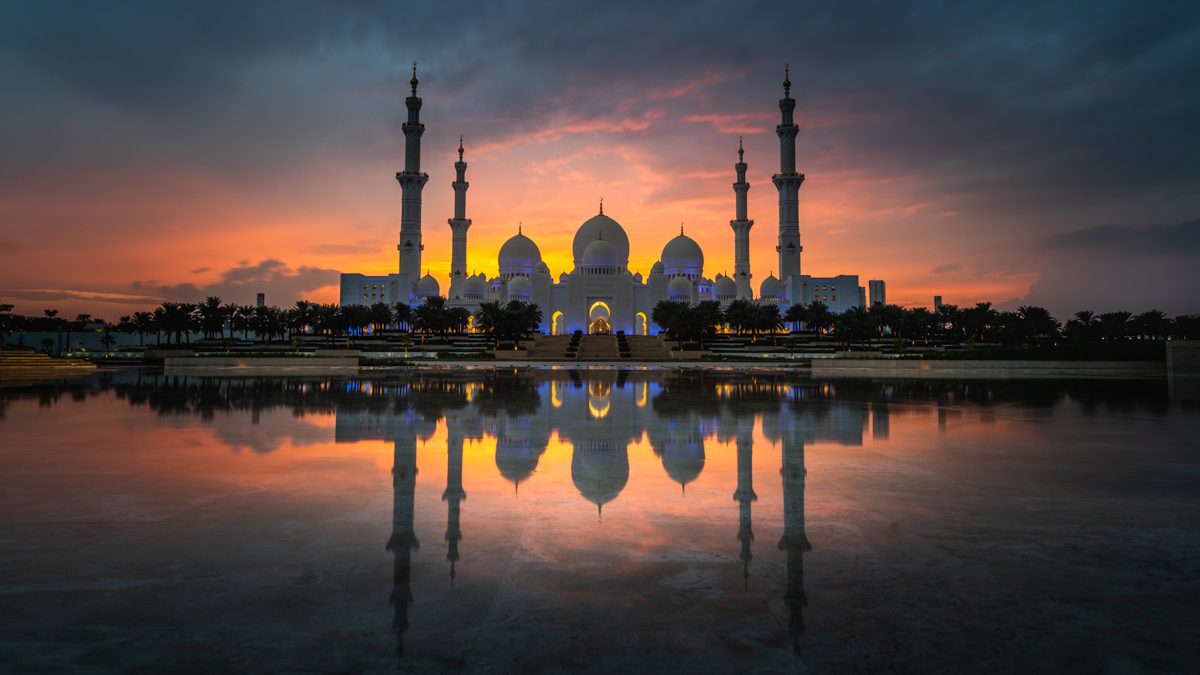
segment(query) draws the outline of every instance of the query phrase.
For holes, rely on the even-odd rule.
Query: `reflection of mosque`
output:
[[[753,454],[755,417],[762,415],[766,439],[782,447],[783,535],[777,546],[785,556],[786,580],[783,598],[788,611],[787,627],[797,652],[804,625],[803,554],[811,548],[805,534],[804,503],[805,478],[804,444],[820,441],[860,445],[866,420],[865,407],[832,401],[832,392],[815,385],[781,387],[775,382],[742,381],[644,371],[568,372],[531,371],[494,381],[410,382],[391,392],[398,403],[364,415],[348,406],[337,411],[337,441],[395,438],[393,533],[388,545],[395,558],[393,601],[400,654],[411,595],[409,573],[412,554],[418,547],[413,525],[417,443],[430,439],[439,419],[444,419],[447,433],[447,484],[441,498],[447,503],[446,553],[451,585],[456,573],[462,532],[460,506],[466,498],[462,474],[464,439],[496,438],[495,462],[499,475],[517,488],[533,476],[554,432],[572,448],[571,479],[580,496],[596,505],[598,514],[625,489],[630,477],[628,446],[646,437],[668,476],[684,488],[702,474],[705,463],[705,439],[737,442],[737,484],[732,496],[738,503],[738,560],[748,589],[753,557]]]

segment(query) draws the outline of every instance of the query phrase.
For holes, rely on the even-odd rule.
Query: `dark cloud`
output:
[[[949,263],[934,267],[931,271],[931,273],[938,274],[943,274],[961,270],[963,266],[959,263]]]
[[[1129,227],[1096,227],[1045,237],[1040,248],[1052,251],[1081,250],[1086,249],[1116,251],[1125,254],[1168,253],[1188,255],[1200,255],[1200,219],[1169,226],[1135,228]]]
[[[205,272],[210,271],[211,268],[207,267],[201,267],[191,271],[192,274],[197,274]]]
[[[220,281],[209,285],[199,286],[189,283],[174,285],[162,285],[151,282],[134,281],[131,286],[132,290],[166,300],[195,302],[210,296],[221,297],[224,302],[251,303],[260,291],[266,294],[268,304],[287,306],[315,290],[340,283],[337,270],[303,266],[294,270],[281,260],[268,259],[252,265],[245,261],[223,273]]]

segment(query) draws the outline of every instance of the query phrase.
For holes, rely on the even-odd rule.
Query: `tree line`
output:
[[[46,309],[41,316],[14,315],[10,304],[0,304],[0,337],[5,338],[12,332],[66,332],[68,343],[71,332],[82,332],[98,324],[105,333],[115,332],[138,335],[143,347],[147,336],[155,336],[158,344],[189,341],[192,334],[200,334],[206,339],[236,338],[239,332],[244,340],[254,337],[262,341],[289,338],[296,334],[324,335],[330,342],[334,337],[357,335],[370,331],[393,329],[443,337],[450,333],[466,333],[473,318],[478,329],[499,342],[504,339],[517,339],[538,332],[543,315],[538,305],[514,300],[506,304],[494,301],[481,303],[474,313],[464,307],[448,307],[445,297],[426,297],[421,304],[379,302],[369,306],[325,304],[299,300],[290,308],[223,303],[220,297],[210,296],[200,303],[165,302],[153,310],[122,316],[116,324],[81,313],[73,320],[58,316],[58,310]]]

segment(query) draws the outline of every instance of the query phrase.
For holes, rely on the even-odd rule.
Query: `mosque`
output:
[[[735,184],[735,218],[729,222],[734,236],[734,275],[704,276],[705,257],[701,247],[682,230],[668,241],[646,277],[629,269],[630,240],[619,222],[604,213],[602,200],[598,214],[586,220],[577,230],[572,244],[573,268],[554,279],[536,243],[520,230],[499,248],[497,277],[467,273],[467,232],[473,222],[466,217],[466,167],[461,137],[456,168],[454,217],[447,220],[452,232],[451,271],[446,304],[474,310],[480,302],[518,300],[535,303],[543,309],[543,334],[624,332],[637,335],[655,334],[660,330],[650,318],[653,307],[662,300],[696,302],[716,299],[724,305],[736,299],[756,300],[751,285],[749,234],[755,221],[747,219],[747,171],[743,148],[739,147]],[[805,175],[796,172],[795,142],[799,127],[793,121],[794,102],[785,68],[784,97],[779,102],[782,118],[777,128],[781,160],[780,172],[772,179],[779,193],[778,266],[780,278],[770,275],[759,286],[757,301],[778,304],[784,312],[789,305],[821,300],[835,313],[866,304],[865,289],[859,286],[857,274],[817,278],[801,274],[798,192]],[[419,118],[422,101],[416,94],[418,82],[414,63],[411,96],[405,100],[409,118],[402,126],[406,145],[404,170],[395,175],[403,190],[398,273],[379,276],[345,273],[341,274],[340,304],[419,303],[428,297],[441,295],[441,284],[431,274],[420,275],[423,248],[421,209],[422,192],[429,175],[421,172],[421,137],[425,129]]]

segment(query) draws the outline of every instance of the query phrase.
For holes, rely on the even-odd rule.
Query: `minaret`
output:
[[[409,119],[401,126],[406,140],[404,171],[396,173],[396,178],[402,187],[402,206],[399,251],[399,274],[408,274],[409,294],[411,299],[413,286],[421,276],[421,252],[423,248],[421,232],[421,209],[423,188],[428,179],[428,175],[420,172],[420,141],[425,126],[419,122],[419,114],[423,100],[416,96],[418,82],[415,71],[417,64],[413,62],[412,95],[406,99]]]
[[[798,191],[805,176],[796,172],[795,140],[799,129],[793,121],[795,102],[790,96],[790,78],[785,64],[784,97],[779,102],[783,122],[777,126],[777,134],[780,138],[781,170],[772,179],[779,192],[779,228],[777,250],[779,254],[780,279],[789,289],[788,278],[801,274],[800,254],[802,250],[798,221]],[[787,300],[791,302],[796,301],[789,296]]]
[[[753,416],[746,420],[738,420],[737,447],[737,469],[738,485],[733,497],[739,504],[739,530],[736,538],[741,542],[740,560],[743,564],[743,576],[745,585],[748,589],[749,563],[753,558],[750,545],[754,538],[752,527],[751,504],[758,499],[753,489],[753,463],[752,459],[753,441]]]
[[[788,609],[788,631],[792,638],[794,651],[798,656],[800,652],[799,638],[804,633],[803,610],[807,603],[803,585],[803,554],[812,548],[805,535],[804,493],[806,477],[803,442],[793,439],[789,433],[783,440],[783,465],[782,469],[784,501],[784,534],[777,547],[786,553],[786,586],[784,601]]]
[[[414,530],[415,481],[417,471],[416,460],[416,434],[409,424],[398,425],[395,432],[395,448],[393,474],[394,503],[393,512],[393,532],[385,548],[394,554],[393,589],[390,599],[394,609],[393,629],[397,634],[396,654],[398,659],[403,656],[403,635],[408,626],[408,606],[413,600],[410,587],[412,551],[420,547]]]
[[[460,523],[460,504],[467,497],[462,485],[463,437],[459,419],[447,418],[448,435],[447,444],[448,455],[447,474],[447,485],[442,497],[448,504],[448,518],[445,538],[449,543],[446,559],[450,562],[450,578],[452,586],[455,576],[455,565],[459,558],[458,543],[462,538]]]
[[[735,235],[735,280],[737,284],[737,299],[753,300],[751,280],[749,249],[749,232],[755,222],[747,219],[747,194],[750,187],[745,178],[747,166],[743,160],[744,149],[739,138],[739,161],[735,166],[738,181],[732,185],[736,195],[736,219],[730,222]]]
[[[463,160],[463,152],[462,139],[460,135],[459,161],[455,163],[456,175],[456,181],[452,184],[455,194],[454,217],[448,221],[452,231],[452,252],[450,286],[447,297],[451,299],[457,299],[461,297],[461,287],[467,276],[467,262],[466,258],[467,244],[467,233],[472,221],[466,218],[466,192],[469,186],[465,179],[465,172],[467,165]]]

